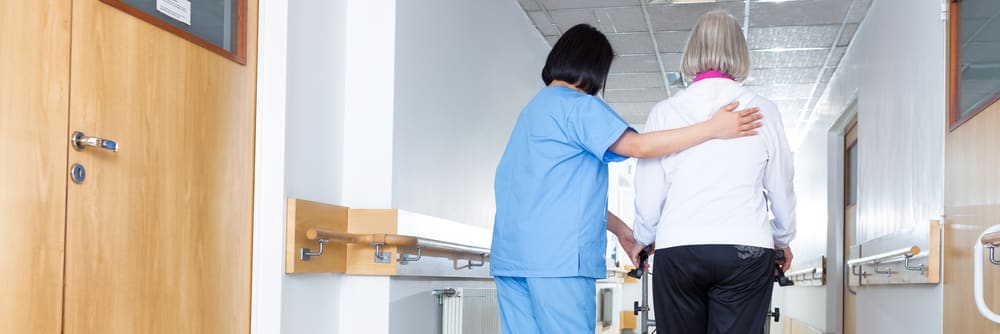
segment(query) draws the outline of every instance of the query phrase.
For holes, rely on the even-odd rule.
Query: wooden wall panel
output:
[[[0,271],[3,275],[0,285],[0,333],[59,333],[61,329],[65,217],[67,170],[66,157],[68,146],[69,55],[71,2],[62,0],[9,1],[0,1],[0,162]]]

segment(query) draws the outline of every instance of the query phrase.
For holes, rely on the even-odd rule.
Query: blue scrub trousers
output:
[[[505,334],[550,334],[567,333],[571,334],[594,333],[596,324],[596,279],[589,277],[532,278],[496,276],[495,280],[499,304],[502,327]]]

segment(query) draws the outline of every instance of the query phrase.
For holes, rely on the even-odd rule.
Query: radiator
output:
[[[455,288],[455,294],[450,296],[442,296],[442,334],[500,334],[501,330],[496,292],[494,288]]]

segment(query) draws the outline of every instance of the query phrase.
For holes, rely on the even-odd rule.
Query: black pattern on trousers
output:
[[[774,249],[737,245],[693,245],[659,249],[655,251],[652,281],[657,334],[713,334],[762,333],[766,321],[765,316],[770,304],[774,277]]]

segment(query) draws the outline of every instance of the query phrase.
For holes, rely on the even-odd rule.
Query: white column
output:
[[[347,0],[346,73],[346,83],[344,129],[343,184],[342,193],[344,204],[349,207],[362,208],[387,208],[391,206],[392,177],[395,50],[395,0]]]
[[[285,0],[260,0],[259,7],[257,83],[255,164],[252,286],[251,317],[251,334],[279,333],[281,329],[282,305],[283,255],[281,251],[284,247],[285,142],[287,33],[287,15],[288,5]]]
[[[346,85],[344,123],[343,131],[344,141],[342,198],[345,206],[357,208],[391,208],[392,191],[393,123],[395,55],[395,0],[347,0],[346,21]],[[339,333],[362,333],[385,334],[389,332],[389,277],[344,276],[340,283],[339,324]]]

